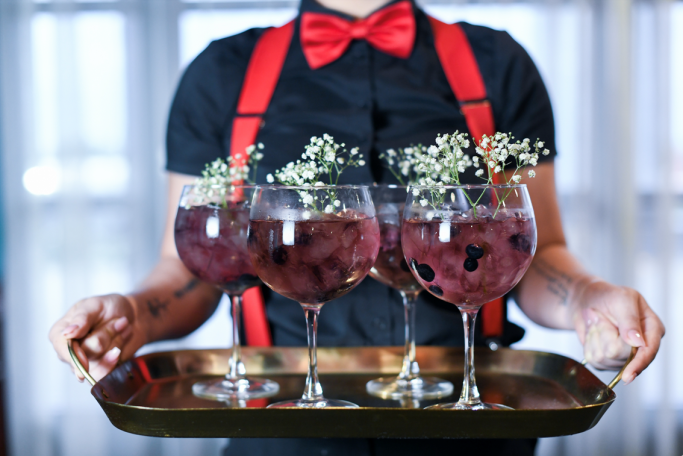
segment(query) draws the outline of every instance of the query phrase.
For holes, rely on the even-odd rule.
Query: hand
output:
[[[658,316],[654,313],[645,300],[638,292],[632,289],[613,285],[603,281],[592,281],[586,284],[575,301],[578,303],[572,313],[575,327],[584,348],[585,359],[592,365],[599,369],[621,369],[633,347],[638,347],[637,354],[625,370],[622,379],[627,385],[654,360],[665,332],[665,328]]]
[[[96,380],[102,378],[114,368],[119,360],[131,357],[139,347],[144,344],[144,333],[136,325],[136,313],[133,303],[126,297],[114,294],[83,299],[71,307],[64,317],[57,321],[50,330],[49,337],[60,360],[69,364],[80,382],[85,378],[75,366],[68,352],[67,339],[73,339],[72,347],[81,363]]]

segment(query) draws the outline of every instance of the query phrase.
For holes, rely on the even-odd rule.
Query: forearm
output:
[[[572,255],[564,244],[558,243],[546,246],[537,252],[529,269],[515,290],[516,300],[520,307],[529,318],[540,325],[552,328],[565,329],[575,329],[576,310],[579,306],[582,293],[586,285],[598,279],[585,271],[576,258]]]
[[[127,295],[136,311],[136,321],[137,331],[141,336],[139,340],[139,345],[160,340],[181,337],[190,333],[197,328],[210,317],[218,304],[221,294],[218,289],[195,278],[184,266],[178,257],[166,257],[161,259],[136,292]]]

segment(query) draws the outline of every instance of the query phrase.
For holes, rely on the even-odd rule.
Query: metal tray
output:
[[[500,349],[494,352],[484,348],[475,350],[477,382],[484,401],[504,404],[513,407],[513,411],[489,411],[423,410],[423,407],[440,402],[457,400],[463,375],[463,352],[461,348],[417,347],[417,358],[423,374],[437,375],[454,383],[456,394],[444,400],[398,402],[371,397],[365,391],[366,382],[379,376],[396,375],[400,369],[403,347],[318,348],[318,368],[326,397],[351,401],[360,405],[360,409],[265,409],[268,403],[299,397],[304,387],[308,353],[306,348],[244,347],[242,354],[249,375],[267,377],[280,383],[280,393],[272,398],[229,404],[200,399],[192,395],[191,386],[195,381],[227,373],[229,350],[190,350],[153,353],[124,362],[96,384],[91,377],[92,393],[114,426],[129,433],[162,437],[301,437],[390,438],[514,438],[547,437],[580,433],[596,425],[616,397],[611,388],[620,380],[621,371],[608,387],[582,364],[566,357],[543,352]]]

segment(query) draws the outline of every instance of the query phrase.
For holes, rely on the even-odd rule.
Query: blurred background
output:
[[[0,0],[0,267],[3,412],[4,432],[0,441],[10,455],[27,456],[219,454],[226,440],[164,439],[136,436],[114,429],[89,392],[55,356],[47,339],[48,328],[78,299],[91,295],[132,290],[155,262],[165,213],[164,134],[169,105],[182,70],[211,40],[258,26],[281,25],[296,15],[298,2],[285,0]],[[571,248],[590,270],[614,282],[638,288],[666,324],[668,332],[657,360],[631,386],[617,386],[618,399],[594,429],[580,435],[540,440],[538,455],[683,455],[683,387],[683,364],[674,352],[683,347],[683,295],[675,289],[683,273],[683,1],[665,0],[418,1],[429,13],[447,22],[462,20],[506,30],[530,52],[546,82],[555,109],[558,147],[557,175],[565,228]],[[532,324],[511,304],[510,317],[528,330],[525,338],[514,346],[556,352],[581,360],[582,351],[574,333],[547,330]],[[216,347],[230,338],[225,304],[202,329],[184,340],[154,344],[147,351],[185,347]],[[614,373],[598,373],[607,382]]]

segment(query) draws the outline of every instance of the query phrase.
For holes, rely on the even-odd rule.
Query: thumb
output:
[[[623,289],[618,293],[614,293],[607,304],[607,308],[609,317],[618,329],[621,337],[627,344],[633,347],[642,347],[646,345],[643,336],[641,325],[639,300],[640,296],[635,290]]]
[[[68,326],[62,331],[62,335],[68,339],[81,339],[87,335],[95,324],[100,319],[103,308],[101,300],[96,298],[90,298],[79,303],[74,307],[72,315],[68,316]]]

